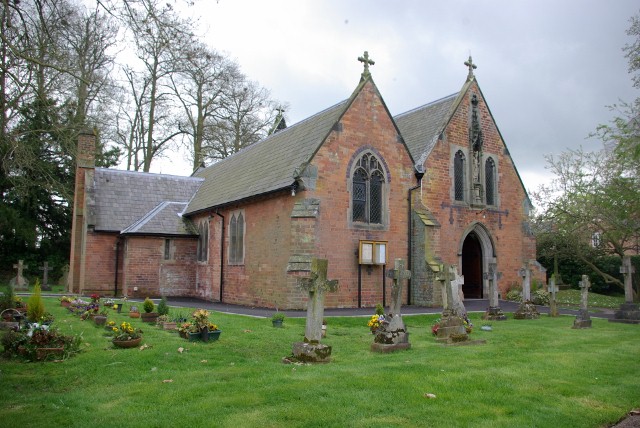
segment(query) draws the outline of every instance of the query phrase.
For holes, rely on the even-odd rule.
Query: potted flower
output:
[[[185,321],[180,324],[177,330],[181,338],[190,339],[189,335],[190,333],[194,333],[199,334],[198,330],[197,332],[197,327],[191,322],[187,322]]]
[[[140,318],[140,313],[138,307],[134,305],[133,304],[130,308],[129,315],[130,318]]]
[[[39,324],[44,325],[50,325],[54,322],[55,318],[54,315],[49,312],[45,312],[42,316],[38,322]]]
[[[115,304],[114,303],[113,299],[106,299],[103,304],[103,305],[107,307],[111,307]]]
[[[71,297],[67,296],[63,296],[59,298],[62,307],[68,307],[72,304],[70,303],[74,300]]]
[[[135,347],[141,343],[142,337],[142,333],[143,333],[141,329],[132,327],[130,323],[126,322],[122,322],[119,326],[112,328],[113,335],[112,342],[116,347],[127,348]]]
[[[156,322],[159,315],[157,312],[154,312],[155,306],[154,302],[148,297],[144,299],[143,305],[144,313],[141,314],[142,320],[143,322],[152,323]]]
[[[283,323],[285,319],[285,314],[281,312],[277,311],[271,318],[273,327],[277,328],[281,328],[283,327]]]
[[[111,320],[105,323],[105,329],[110,332],[113,332],[113,328],[117,326],[116,325],[115,321]]]
[[[93,319],[96,325],[100,326],[105,325],[106,321],[107,321],[108,311],[106,307],[105,306],[98,314],[94,315]]]
[[[93,304],[94,303],[99,304],[100,299],[100,295],[96,293],[94,293],[90,295],[90,298]]]
[[[161,329],[166,330],[175,330],[177,326],[177,323],[171,320],[169,316],[165,314],[166,315],[159,315],[157,319],[157,324]]]
[[[216,340],[219,338],[221,332],[216,325],[209,320],[210,312],[204,309],[197,309],[192,315],[193,320],[192,323],[200,334],[200,338],[204,341],[208,341],[209,339]]]
[[[385,319],[384,315],[378,314],[374,314],[370,319],[367,324],[372,334],[376,334],[377,330],[382,326],[385,321]]]

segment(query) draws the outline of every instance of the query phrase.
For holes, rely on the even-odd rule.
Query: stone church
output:
[[[529,266],[535,279],[544,280],[542,269],[535,260],[535,240],[528,227],[531,202],[475,76],[471,58],[465,63],[469,73],[459,92],[393,117],[369,72],[370,60],[365,52],[362,77],[350,97],[294,125],[282,126],[263,140],[187,177],[95,168],[95,136],[88,134],[79,137],[71,251],[70,292],[136,297],[188,296],[234,304],[285,309],[305,308],[307,295],[296,287],[298,277],[308,275],[311,257],[328,258],[328,278],[339,280],[339,290],[326,296],[326,307],[371,307],[389,301],[390,285],[385,273],[395,258],[405,259],[413,275],[405,290],[405,303],[428,306],[441,304],[439,274],[444,264],[453,264],[464,277],[463,293],[466,299],[488,298],[488,280],[484,278],[490,263],[496,263],[501,276],[499,286],[502,296],[513,283],[520,283],[519,269]]]

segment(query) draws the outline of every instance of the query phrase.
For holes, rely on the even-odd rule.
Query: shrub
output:
[[[378,303],[375,308],[375,314],[378,315],[384,315],[384,308],[382,304]]]
[[[541,289],[538,289],[531,294],[531,298],[532,302],[536,305],[541,305],[548,306],[550,302],[550,297],[549,293]]]
[[[14,308],[14,291],[12,287],[10,286],[6,286],[0,299],[0,312],[7,309]]]
[[[27,319],[32,322],[39,322],[45,313],[45,309],[43,301],[41,295],[41,288],[40,284],[39,279],[36,279],[34,290],[33,294],[29,298],[27,304]]]
[[[148,297],[144,300],[143,304],[143,308],[146,313],[151,313],[155,309],[155,305],[152,300]]]
[[[282,312],[276,312],[272,317],[272,321],[284,321],[285,317],[285,314]]]
[[[518,302],[521,302],[522,300],[521,292],[520,291],[516,289],[512,289],[507,292],[506,297],[505,295],[506,300]]]
[[[160,316],[169,314],[169,306],[168,306],[166,297],[163,296],[160,301],[157,308],[157,311]]]

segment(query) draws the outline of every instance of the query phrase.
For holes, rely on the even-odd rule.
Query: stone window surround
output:
[[[228,237],[227,260],[228,265],[240,266],[245,264],[245,248],[246,226],[246,214],[244,209],[240,209],[229,212]],[[233,242],[233,236],[237,233],[232,226],[233,219],[239,219],[241,215],[242,222],[242,241],[240,244],[240,249],[243,251],[240,257],[232,261],[232,255],[236,253],[237,249],[233,250],[232,248]]]
[[[198,231],[199,233],[197,245],[197,253],[196,255],[198,262],[208,263],[209,243],[209,224],[208,219],[202,219],[198,224]]]
[[[451,181],[450,182],[450,200],[456,205],[468,206],[469,202],[471,183],[468,178],[468,170],[464,171],[465,177],[464,177],[466,185],[464,189],[464,200],[462,201],[455,199],[455,188],[454,165],[455,156],[458,151],[462,152],[465,158],[465,168],[468,169],[469,155],[469,148],[451,144],[449,168]],[[495,191],[494,199],[495,205],[489,205],[489,207],[500,207],[499,176],[499,164],[497,155],[490,153],[483,152],[481,161],[482,165],[480,169],[480,181],[483,186],[483,190],[486,182],[485,179],[485,171],[484,166],[487,160],[490,158],[494,161],[494,193]],[[486,203],[486,196],[483,191],[483,196]]]
[[[389,187],[391,182],[391,178],[388,166],[385,160],[379,152],[373,147],[369,145],[364,145],[354,152],[348,164],[346,173],[347,189],[349,197],[349,208],[347,214],[348,228],[352,229],[369,230],[388,230],[389,224]],[[382,220],[380,224],[359,222],[353,221],[353,176],[355,172],[357,162],[366,154],[370,154],[375,157],[383,170],[384,181],[382,185]]]

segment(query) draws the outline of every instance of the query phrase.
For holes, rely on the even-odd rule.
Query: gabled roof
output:
[[[87,191],[89,224],[93,224],[96,231],[105,231],[120,232],[139,222],[160,206],[164,202],[188,203],[202,183],[202,178],[136,172],[112,169],[96,168],[93,183],[89,185]],[[174,234],[179,228],[172,227],[165,234]]]
[[[455,104],[459,93],[456,93],[393,117],[407,146],[410,151],[413,159],[422,164],[432,149],[454,110],[452,108]]]
[[[199,234],[191,222],[191,221],[182,217],[182,213],[187,206],[187,202],[176,202],[164,201],[140,219],[122,231],[121,234],[165,235],[191,235],[195,236]]]

